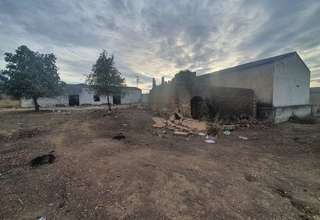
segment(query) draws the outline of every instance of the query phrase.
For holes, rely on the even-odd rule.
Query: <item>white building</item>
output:
[[[254,90],[257,103],[257,115],[261,117],[272,119],[276,123],[288,120],[293,114],[301,117],[309,115],[311,113],[310,98],[310,71],[299,55],[295,52],[286,54],[245,64],[204,75],[198,77],[199,82],[203,81],[208,82],[213,86],[218,86],[238,88],[245,88]]]
[[[82,105],[98,105],[107,104],[107,96],[99,96],[85,84],[67,84],[64,90],[65,90],[61,96],[47,98],[47,97],[38,98],[38,102],[40,107],[75,106]],[[112,104],[126,104],[137,103],[141,102],[142,94],[140,89],[135,87],[123,87],[122,90],[121,95],[113,95],[109,96],[110,102]],[[23,98],[21,101],[21,107],[34,107],[33,99],[27,99]]]

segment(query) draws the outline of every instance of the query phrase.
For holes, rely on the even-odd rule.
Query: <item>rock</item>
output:
[[[178,131],[174,131],[174,135],[184,136],[188,136],[190,134],[188,132]]]
[[[152,117],[152,120],[155,122],[152,126],[156,128],[164,128],[166,125],[166,120],[164,118],[158,117]]]
[[[248,137],[242,136],[238,136],[238,138],[244,140],[248,140]]]
[[[228,130],[226,130],[223,132],[223,134],[228,136],[232,133]]]
[[[186,119],[182,121],[181,125],[187,127],[192,130],[199,132],[202,132],[207,130],[207,123],[192,119]]]
[[[215,140],[211,139],[209,139],[205,140],[206,143],[211,144],[215,144],[216,143]]]

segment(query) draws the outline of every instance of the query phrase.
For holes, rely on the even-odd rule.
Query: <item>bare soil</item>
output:
[[[38,113],[19,111],[0,112],[0,219],[35,219],[40,216],[50,219],[208,219],[320,219],[320,123],[310,125],[304,124],[285,123],[264,129],[250,128],[234,130],[230,136],[219,135],[216,144],[207,144],[201,136],[182,137],[173,135],[171,131],[158,130],[152,127],[151,113],[145,110],[135,108],[120,109],[109,115],[102,109],[92,109],[83,111],[59,112],[42,112]],[[30,166],[31,160],[42,155],[54,155],[54,161],[44,160],[39,166]],[[239,139],[238,135],[248,137],[248,141]]]

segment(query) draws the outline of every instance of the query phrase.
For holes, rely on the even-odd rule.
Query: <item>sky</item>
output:
[[[44,53],[54,53],[57,58],[57,64],[61,79],[69,83],[83,83],[100,53],[104,49],[115,57],[115,64],[125,78],[127,86],[137,86],[137,77],[139,77],[139,87],[146,93],[151,87],[153,76],[159,83],[162,76],[168,81],[180,70],[190,69],[199,75],[259,59],[277,55],[288,52],[297,51],[311,70],[311,86],[320,86],[320,0],[139,0],[0,0],[0,70],[5,67],[4,52],[13,52],[19,45],[27,45],[30,49]]]

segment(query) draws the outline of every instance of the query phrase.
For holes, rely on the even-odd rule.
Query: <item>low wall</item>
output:
[[[203,97],[210,108],[209,110],[212,117],[218,113],[220,117],[227,118],[233,118],[235,119],[241,117],[239,116],[255,117],[256,113],[254,91],[250,89],[231,88],[223,87],[216,87],[208,86],[201,84],[197,85],[196,89],[193,94],[195,96]]]
[[[209,85],[203,84],[194,85],[191,89],[179,84],[170,83],[153,88],[150,93],[149,99],[149,103],[152,110],[162,112],[171,112],[178,111],[185,116],[189,117],[191,116],[200,118],[210,116],[208,117],[213,117],[217,114],[222,117],[236,118],[242,115],[253,117],[256,117],[256,106],[254,94],[254,91],[250,89],[230,88],[222,87],[214,87]],[[201,102],[194,102],[194,97],[200,97]]]
[[[45,98],[38,98],[38,103],[40,106],[41,107],[54,107],[57,105],[63,105],[67,106],[69,105],[68,98],[67,96],[57,96],[59,97]],[[21,107],[29,108],[33,108],[34,106],[33,100],[32,99],[28,99],[22,98],[20,102]]]
[[[280,107],[275,107],[273,111],[274,124],[275,123],[279,123],[287,121],[292,116],[305,117],[310,115],[311,113],[311,105],[300,105],[296,106],[292,106]]]

